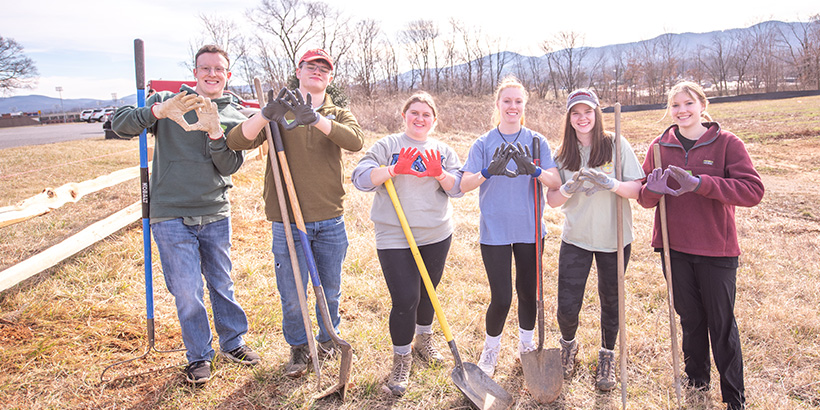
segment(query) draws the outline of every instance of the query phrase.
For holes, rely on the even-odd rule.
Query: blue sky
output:
[[[12,0],[5,2],[0,18],[0,35],[12,38],[22,44],[28,56],[35,60],[40,76],[38,88],[15,91],[14,95],[37,94],[58,97],[55,86],[62,86],[62,98],[85,98],[110,99],[112,93],[123,96],[135,93],[133,53],[133,40],[140,37],[145,41],[147,79],[191,79],[192,75],[182,64],[190,54],[191,42],[201,36],[200,14],[217,15],[236,20],[247,34],[253,34],[254,27],[243,14],[260,4],[261,0],[194,1],[154,0],[85,1],[43,0],[32,2]],[[664,33],[703,32],[748,26],[765,20],[806,21],[810,15],[820,13],[820,5],[814,0],[780,0],[738,6],[736,2],[695,0],[666,2],[597,0],[576,1],[553,4],[542,0],[493,3],[459,1],[417,0],[403,3],[378,0],[326,0],[331,6],[340,8],[355,21],[366,18],[382,21],[382,30],[398,30],[411,21],[419,19],[437,20],[444,28],[449,18],[454,17],[506,42],[509,50],[528,55],[542,55],[538,45],[561,31],[574,31],[584,34],[586,46],[600,46],[649,39]]]

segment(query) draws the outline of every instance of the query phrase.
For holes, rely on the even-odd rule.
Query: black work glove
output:
[[[312,126],[318,123],[320,118],[319,114],[312,108],[312,98],[311,94],[307,94],[307,100],[303,99],[301,92],[297,89],[291,110],[295,116],[295,122],[301,125],[307,125]]]
[[[509,177],[514,177],[518,176],[518,171],[512,171],[506,168],[506,165],[513,156],[516,151],[515,147],[502,143],[495,151],[493,157],[489,166],[481,171],[482,174],[486,179],[493,175],[503,175]]]
[[[534,162],[528,146],[523,146],[519,141],[517,144],[517,148],[511,148],[515,151],[513,157],[514,162],[517,164],[517,175],[530,175],[537,178],[541,173],[542,169],[534,164]]]
[[[284,119],[285,114],[290,110],[290,106],[286,104],[281,100],[286,95],[287,89],[283,87],[276,98],[273,97],[274,93],[274,90],[269,90],[267,97],[267,104],[262,108],[261,113],[262,115],[267,121],[281,123]]]

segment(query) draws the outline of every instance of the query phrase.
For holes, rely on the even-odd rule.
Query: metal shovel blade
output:
[[[482,410],[502,410],[507,409],[513,404],[513,399],[511,395],[502,388],[476,365],[468,362],[463,362],[461,366],[456,366],[451,373],[452,380],[459,390],[475,405]]]
[[[521,360],[525,381],[530,394],[540,403],[544,404],[553,402],[561,393],[563,378],[560,349],[556,348],[545,349],[541,348],[522,354]]]
[[[337,343],[335,347],[340,350],[341,358],[339,373],[339,380],[336,385],[333,386],[314,396],[314,400],[322,399],[338,393],[339,398],[344,402],[346,391],[348,385],[352,364],[352,360],[353,354],[351,345],[340,339],[342,341]]]

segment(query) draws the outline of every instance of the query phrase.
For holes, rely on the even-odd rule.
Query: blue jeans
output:
[[[342,266],[348,246],[348,242],[343,217],[331,218],[333,219],[306,223],[306,234],[315,259],[316,265],[327,303],[334,332],[337,334],[340,321],[339,312],[339,301],[341,294],[341,276]],[[283,311],[283,331],[286,342],[292,346],[307,344],[307,336],[305,331],[283,224],[279,222],[272,222],[272,236],[273,240],[272,251],[274,255],[276,279]],[[291,224],[301,276],[301,287],[306,290],[309,274],[296,224]],[[330,340],[330,333],[323,325],[317,303],[316,315],[320,330],[317,340],[323,342]]]
[[[215,352],[211,345],[213,340],[204,299],[203,276],[207,284],[214,318],[214,324],[222,351],[231,351],[244,344],[242,337],[248,330],[248,323],[245,313],[234,297],[234,285],[230,275],[231,267],[230,253],[231,224],[228,218],[204,225],[190,226],[183,224],[182,218],[152,224],[151,229],[159,251],[166,285],[170,293],[174,296],[184,344],[187,350],[186,356],[189,363],[213,359]]]

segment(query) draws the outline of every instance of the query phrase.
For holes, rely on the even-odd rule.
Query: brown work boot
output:
[[[307,371],[310,360],[308,345],[304,343],[303,345],[291,346],[291,356],[289,361],[286,365],[284,374],[289,377],[294,378],[298,378],[304,375]]]
[[[412,354],[401,355],[394,352],[393,357],[393,369],[390,375],[387,383],[384,389],[394,396],[402,396],[406,391],[409,384],[409,378],[412,362]]]
[[[596,387],[602,391],[610,391],[615,387],[616,382],[614,352],[615,351],[602,348],[599,351],[598,366],[596,380]]]
[[[436,348],[433,338],[433,334],[416,334],[412,349],[421,360],[423,362],[429,366],[440,366],[444,363],[444,358],[440,352]]]
[[[561,356],[564,378],[570,378],[574,373],[578,348],[577,338],[569,342],[564,340],[562,337],[559,340],[561,347]]]

